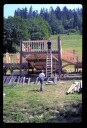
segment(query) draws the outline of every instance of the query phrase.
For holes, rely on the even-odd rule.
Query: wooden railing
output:
[[[22,51],[26,52],[30,52],[41,51],[47,51],[48,47],[47,49],[47,44],[48,40],[33,40],[31,41],[22,41]],[[57,42],[56,40],[51,40],[52,44],[52,50],[57,50],[58,49]]]
[[[72,62],[70,63],[74,64],[78,62],[78,57],[75,53],[71,52],[69,52],[62,50],[62,57],[61,55],[62,60],[64,60],[68,62]]]

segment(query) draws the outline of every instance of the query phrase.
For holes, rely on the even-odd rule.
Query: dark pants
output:
[[[42,88],[44,80],[41,78],[39,78],[40,84],[40,91],[44,90]]]
[[[48,53],[51,53],[51,48],[48,48]]]

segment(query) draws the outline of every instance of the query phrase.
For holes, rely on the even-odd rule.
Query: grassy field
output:
[[[4,87],[3,91],[6,95],[7,96],[3,97],[3,121],[7,123],[11,122],[12,123],[52,123],[69,123],[74,122],[78,123],[81,122],[82,100],[82,94],[75,93],[73,94],[66,95],[66,92],[74,81],[75,80],[71,80],[67,81],[59,81],[57,85],[44,85],[43,92],[40,92],[39,90],[40,86],[38,85],[30,84],[32,85],[22,85],[16,86],[15,83],[13,87],[12,87],[8,85],[4,85]]]

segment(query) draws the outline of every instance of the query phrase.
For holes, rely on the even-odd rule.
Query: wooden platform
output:
[[[28,60],[30,64],[30,68],[34,67],[35,68],[38,70],[42,70],[43,68],[45,71],[46,67],[46,63],[47,51],[38,52],[36,51],[34,52],[29,52],[31,53],[25,52],[23,52],[22,55],[22,59],[23,61],[22,66],[26,68],[28,67]],[[63,67],[61,68],[63,68],[69,65],[73,65],[75,66],[76,64],[76,68],[78,66],[77,63],[77,56],[75,55],[72,54],[74,53],[65,52],[67,51],[62,51],[62,61],[66,62],[66,64],[61,66]],[[16,58],[13,63],[11,59],[12,53],[11,55],[9,54],[10,59],[8,60],[10,61],[5,62],[7,61],[4,61],[5,65],[9,67],[12,65],[14,65],[20,67],[20,55],[18,59],[16,56]],[[56,69],[57,71],[58,67],[58,51],[52,51],[53,59],[53,70]],[[14,56],[17,54],[13,54]],[[5,57],[4,59],[6,60]]]

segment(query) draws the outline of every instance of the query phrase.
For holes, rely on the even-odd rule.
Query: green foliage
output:
[[[30,35],[30,39],[33,40],[39,40],[44,39],[48,39],[50,35],[50,30],[51,30],[49,25],[43,18],[39,17],[40,18],[31,18],[26,20],[26,23],[28,27],[28,31]]]
[[[4,36],[3,44],[4,52],[8,51],[9,52],[15,52],[16,51],[15,46],[20,44],[20,40],[22,39],[26,40],[30,37],[29,36],[26,24],[25,24],[24,20],[19,17],[8,17],[8,19],[4,19],[4,33],[3,38]]]
[[[15,16],[19,16],[19,14],[22,18],[26,19],[27,18],[31,18],[40,17],[40,16],[49,23],[50,27],[51,27],[52,33],[53,34],[63,33],[63,31],[58,32],[60,31],[56,30],[58,29],[60,25],[59,26],[58,22],[61,21],[61,28],[63,28],[65,30],[71,29],[75,29],[75,31],[77,26],[80,33],[82,33],[82,7],[80,10],[79,8],[75,10],[76,9],[71,10],[70,8],[70,10],[65,6],[61,11],[60,7],[57,6],[55,10],[54,10],[52,6],[50,7],[49,12],[47,8],[45,9],[46,8],[41,8],[40,15],[37,10],[35,10],[33,11],[32,5],[29,10],[29,12],[27,12],[27,8],[20,10],[22,9],[18,9],[16,12]]]
[[[69,32],[72,33],[76,33],[76,30],[74,29],[69,29]]]
[[[48,39],[51,33],[51,29],[47,21],[46,21],[42,18],[41,17],[35,18],[30,18],[25,20],[18,16],[16,18],[16,16],[14,17],[8,17],[8,19],[4,19],[4,29],[3,38],[4,36],[3,45],[3,52],[11,52],[11,53],[19,51],[19,50],[18,46],[20,45],[20,41],[21,39],[25,40],[32,39],[30,40],[35,40]]]

